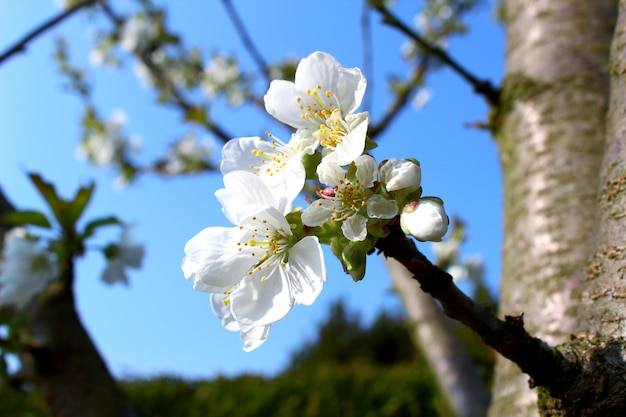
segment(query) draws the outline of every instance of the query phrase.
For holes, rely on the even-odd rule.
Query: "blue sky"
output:
[[[127,189],[115,188],[115,176],[109,169],[93,167],[75,157],[80,131],[81,106],[78,99],[64,91],[51,59],[54,36],[61,34],[69,40],[74,62],[87,66],[89,20],[83,14],[72,18],[31,44],[27,51],[0,65],[0,185],[17,207],[44,210],[44,204],[26,178],[27,171],[40,172],[68,198],[78,186],[94,180],[98,187],[84,219],[113,214],[135,224],[134,237],[147,245],[143,269],[130,272],[130,286],[108,286],[99,279],[105,259],[95,250],[79,262],[76,289],[79,313],[115,376],[150,376],[163,373],[191,377],[208,377],[253,372],[271,375],[287,365],[290,353],[314,334],[316,324],[325,319],[329,304],[341,297],[368,322],[382,310],[397,311],[401,305],[390,290],[389,279],[380,259],[370,256],[366,278],[357,284],[342,272],[339,262],[327,251],[328,282],[313,307],[297,306],[285,319],[274,325],[269,340],[254,352],[243,352],[238,334],[225,331],[210,310],[208,294],[194,291],[180,270],[185,241],[207,226],[229,226],[213,193],[223,185],[219,173],[170,180],[146,176]],[[450,216],[460,215],[468,224],[468,238],[463,254],[480,254],[485,258],[489,285],[496,292],[500,270],[501,216],[501,179],[495,144],[487,132],[465,127],[466,123],[486,120],[487,107],[458,76],[445,68],[430,77],[428,84],[434,96],[424,109],[407,108],[381,139],[373,154],[377,159],[415,157],[422,163],[424,193],[443,198]],[[346,67],[362,66],[361,34],[358,29],[362,1],[326,2],[294,2],[267,0],[263,2],[234,1],[263,55],[271,61],[287,56],[303,57],[318,49],[332,54]],[[94,99],[102,115],[108,117],[116,107],[128,114],[127,132],[142,136],[144,161],[163,153],[169,143],[185,131],[178,111],[154,105],[154,94],[138,82],[129,64],[123,71],[93,68],[89,76],[95,88]],[[169,1],[171,29],[183,35],[190,45],[199,45],[207,57],[214,50],[239,55],[245,68],[254,68],[219,2]],[[449,41],[451,54],[477,75],[498,84],[503,73],[504,31],[493,19],[492,1],[469,16],[469,35]],[[385,77],[392,72],[403,74],[407,70],[399,57],[403,38],[390,28],[380,26],[374,15],[374,64],[367,88],[373,91],[371,112],[375,120],[385,107]],[[52,0],[29,0],[18,2],[0,0],[0,52],[36,25],[59,11]],[[268,119],[249,112],[217,105],[218,121],[236,136],[258,135],[267,129],[285,139],[289,133]],[[399,14],[409,22],[416,13],[414,2],[398,1]],[[112,231],[93,245],[118,234]],[[113,3],[123,8],[130,2],[122,0]],[[419,245],[429,255],[429,243]]]

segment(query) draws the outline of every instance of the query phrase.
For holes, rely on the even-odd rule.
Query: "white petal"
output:
[[[298,129],[292,136],[289,142],[288,146],[292,148],[295,151],[304,153],[308,154],[312,154],[316,149],[319,145],[319,140],[310,134],[305,130]]]
[[[234,316],[241,324],[259,326],[273,323],[283,318],[292,309],[294,300],[290,292],[289,286],[285,269],[279,262],[268,268],[257,270],[251,275],[242,280],[238,288],[231,293],[232,312]]]
[[[366,238],[367,234],[366,223],[367,225],[367,218],[357,214],[350,217],[344,221],[342,225],[342,229],[344,236],[348,239],[352,241],[362,241]]]
[[[222,326],[227,330],[232,331],[239,331],[240,329],[239,323],[236,320],[232,314],[230,304],[227,300],[230,294],[218,293],[213,293],[210,298],[211,306],[212,310],[217,317],[221,319]]]
[[[369,121],[365,120],[343,137],[342,142],[337,145],[334,151],[324,156],[323,161],[328,162],[334,162],[340,165],[347,165],[354,161],[357,157],[363,153],[365,146],[366,137]]]
[[[375,218],[390,219],[394,217],[398,214],[398,210],[397,205],[394,200],[389,200],[378,194],[374,194],[366,201],[367,213],[370,218]]]
[[[364,187],[368,188],[372,187],[374,183],[378,178],[378,169],[377,164],[374,158],[368,155],[361,155],[355,160],[355,164],[357,168],[356,172],[356,176],[359,181]]]
[[[287,272],[291,291],[296,301],[301,304],[310,305],[313,303],[321,291],[326,278],[326,272],[322,249],[317,237],[311,236],[307,236],[300,241],[289,250],[289,261],[287,267]]]
[[[307,138],[300,135],[293,135],[292,142],[286,145],[278,142],[274,143],[262,139],[258,137],[249,137],[230,140],[224,146],[222,153],[223,158],[220,167],[223,174],[238,170],[247,171],[261,177],[275,196],[283,196],[285,201],[295,199],[302,189],[305,181],[305,169],[301,162],[302,152],[312,153],[317,146],[317,140],[313,138]],[[252,153],[257,150],[262,151],[267,156],[257,156]],[[274,156],[279,159],[279,163],[275,162]]]
[[[325,223],[330,219],[333,214],[335,210],[332,209],[334,202],[327,200],[322,199],[318,199],[310,205],[302,212],[301,219],[304,225],[311,227],[319,226]]]
[[[299,95],[293,82],[282,80],[275,80],[270,83],[268,91],[264,97],[265,107],[267,112],[278,120],[286,124],[295,128],[310,128],[315,127],[311,121],[301,118],[302,113],[297,100]]]
[[[258,229],[262,231],[268,228],[272,231],[279,230],[284,235],[291,235],[291,229],[289,224],[284,215],[275,208],[268,206],[252,206],[243,212],[242,218],[240,225],[249,230]]]
[[[182,268],[185,278],[194,282],[194,288],[199,291],[216,292],[223,292],[228,290],[245,276],[256,261],[247,251],[238,251],[238,242],[247,241],[249,237],[248,231],[237,228],[210,227],[205,229],[189,240],[185,246],[185,257],[182,264]]]
[[[319,179],[322,184],[330,185],[334,186],[339,185],[341,181],[345,179],[346,172],[341,166],[334,162],[325,160],[323,160],[318,166],[316,171]]]
[[[297,68],[295,76],[295,86],[298,91],[304,92],[308,89],[314,90],[319,84],[322,88],[322,92],[331,91],[335,94],[338,93],[337,89],[339,78],[339,70],[341,66],[337,60],[330,54],[318,51],[311,54],[307,57],[301,60]]]
[[[341,104],[341,110],[344,115],[353,113],[360,105],[366,89],[367,83],[366,79],[358,68],[341,68],[339,71],[338,87],[336,93]]]
[[[252,171],[249,165],[258,165],[258,157],[252,154],[252,151],[256,149],[263,149],[263,147],[268,146],[271,148],[271,144],[263,140],[259,137],[243,137],[229,140],[222,148],[222,160],[220,166],[220,170],[223,175],[236,170]]]
[[[291,210],[291,202],[284,196],[274,194],[267,184],[259,177],[251,173],[243,171],[233,171],[223,176],[225,188],[217,190],[215,193],[217,199],[222,205],[224,215],[234,224],[238,225],[242,218],[243,212],[253,205],[265,205],[273,207],[285,214]]]
[[[253,326],[247,327],[241,330],[240,338],[244,345],[243,348],[244,351],[249,352],[257,348],[262,344],[263,344],[268,337],[271,329],[271,325],[265,325],[263,326]]]

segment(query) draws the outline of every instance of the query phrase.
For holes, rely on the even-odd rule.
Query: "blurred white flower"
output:
[[[216,97],[222,92],[226,93],[228,100],[231,105],[236,105],[241,104],[245,97],[245,88],[238,82],[241,78],[241,73],[236,61],[232,58],[228,58],[218,54],[214,54],[211,60],[204,66],[204,77],[202,81],[202,89],[207,98],[212,99]]]
[[[144,246],[135,242],[130,234],[131,226],[125,226],[122,231],[119,242],[108,246],[105,251],[108,263],[102,275],[102,279],[109,284],[113,284],[116,282],[128,283],[128,278],[126,272],[126,268],[140,268],[142,263],[145,252]]]
[[[190,132],[170,148],[166,157],[165,168],[166,172],[172,175],[187,172],[193,172],[199,166],[205,163],[214,153],[214,147],[211,141],[207,137],[200,141],[193,132]]]
[[[147,16],[141,15],[135,15],[126,20],[122,29],[120,39],[120,46],[126,51],[131,53],[140,51],[146,48],[151,40],[157,35],[157,28],[152,21]]]
[[[418,109],[421,109],[432,99],[433,95],[431,90],[427,88],[420,88],[415,95],[412,101],[413,106]]]
[[[0,304],[14,306],[18,309],[22,309],[32,297],[40,293],[50,281],[58,278],[59,268],[52,253],[27,234],[24,228],[15,228],[6,234],[2,256],[3,261],[0,270]]]
[[[139,151],[141,146],[141,139],[137,136],[132,137],[130,140],[125,138],[122,132],[127,120],[126,114],[121,110],[117,109],[112,112],[110,119],[97,128],[92,128],[81,142],[77,151],[77,157],[81,158],[85,158],[95,165],[100,166],[112,164],[117,161],[125,152],[130,151],[135,153]]]
[[[438,262],[441,261],[447,261],[445,262],[455,261],[458,257],[461,244],[461,240],[454,237],[454,234],[453,236],[443,241],[439,242],[433,242],[432,247],[433,251]]]

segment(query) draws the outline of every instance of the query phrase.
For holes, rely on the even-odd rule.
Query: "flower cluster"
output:
[[[299,62],[294,81],[274,80],[264,98],[266,111],[278,120],[296,129],[287,142],[266,133],[266,138],[248,137],[232,139],[223,146],[221,168],[225,187],[215,192],[224,214],[234,227],[207,227],[187,242],[182,267],[185,278],[192,281],[196,290],[210,292],[212,309],[227,330],[239,331],[246,351],[253,350],[267,339],[272,324],[283,318],[295,304],[311,305],[320,293],[327,276],[321,244],[327,244],[354,280],[361,280],[365,273],[365,258],[379,239],[389,233],[388,226],[401,214],[402,226],[419,240],[440,241],[449,223],[440,199],[421,197],[421,167],[415,159],[389,159],[378,165],[374,158],[366,153],[370,142],[367,136],[369,117],[368,112],[357,112],[366,89],[366,79],[358,68],[344,68],[329,54],[316,52]],[[320,185],[315,199],[304,210],[293,206],[294,199],[301,193],[307,180],[316,180]]]

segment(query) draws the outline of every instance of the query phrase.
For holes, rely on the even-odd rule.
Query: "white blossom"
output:
[[[291,201],[283,196],[276,196],[260,177],[245,171],[233,171],[224,176],[225,188],[215,193],[222,205],[224,214],[237,227],[208,227],[189,240],[185,247],[185,256],[182,266],[185,278],[193,281],[195,290],[225,294],[223,301],[230,307],[230,311],[219,310],[219,315],[226,327],[234,327],[234,319],[242,332],[242,339],[251,341],[253,349],[265,340],[261,336],[270,330],[268,326],[284,317],[296,303],[310,305],[319,295],[326,277],[326,271],[322,251],[317,237],[309,236],[300,239],[293,235],[291,226],[285,216],[291,209]]]
[[[140,51],[146,48],[151,40],[157,35],[157,29],[151,19],[143,15],[135,15],[126,20],[122,29],[120,39],[120,44],[123,49],[131,53]]]
[[[142,263],[145,252],[144,246],[135,242],[130,233],[131,227],[127,226],[123,229],[118,243],[109,246],[110,253],[107,257],[107,265],[104,270],[102,276],[103,281],[109,284],[113,284],[116,282],[128,283],[128,278],[126,272],[126,268],[140,268]]]
[[[267,141],[259,137],[248,137],[232,139],[224,145],[222,152],[222,160],[220,168],[223,175],[233,171],[240,170],[249,171],[262,178],[276,194],[283,195],[292,200],[298,195],[304,186],[305,178],[305,168],[302,162],[302,157],[306,154],[312,154],[317,146],[317,142],[310,137],[303,136],[296,132],[287,144],[267,133],[271,140]]]
[[[27,234],[24,228],[15,228],[6,234],[2,256],[2,262],[0,270],[0,305],[11,305],[21,310],[32,297],[40,293],[48,283],[58,278],[59,270],[56,260],[52,253]]]
[[[126,151],[138,152],[140,148],[140,138],[134,137],[130,140],[125,137],[122,132],[127,120],[126,114],[121,110],[117,109],[113,111],[109,120],[103,123],[101,129],[92,129],[87,136],[81,141],[76,155],[80,158],[86,158],[95,165],[100,166],[112,164],[116,162]]]
[[[205,161],[213,155],[214,151],[214,147],[211,141],[206,138],[200,141],[196,137],[192,132],[186,135],[171,148],[166,156],[165,171],[170,174],[176,174],[193,170],[193,167]]]
[[[313,227],[318,226],[328,221],[341,221],[343,236],[352,241],[361,241],[366,238],[368,218],[374,218],[391,219],[397,215],[397,206],[395,201],[389,200],[379,194],[375,194],[370,190],[378,178],[378,172],[375,160],[367,155],[361,155],[354,162],[355,171],[354,176],[350,175],[350,169],[346,170],[333,163],[322,163],[318,168],[319,179],[324,184],[332,186],[323,190],[318,194],[321,198],[313,202],[302,212],[302,221],[305,225]]]
[[[354,113],[361,103],[366,87],[366,79],[358,68],[343,68],[332,55],[321,52],[315,52],[300,61],[295,74],[295,82],[283,80],[273,80],[264,98],[266,110],[278,120],[295,128],[304,130],[318,139],[323,151],[324,159],[342,165],[346,165],[355,160],[364,150],[369,116],[368,112]]]

